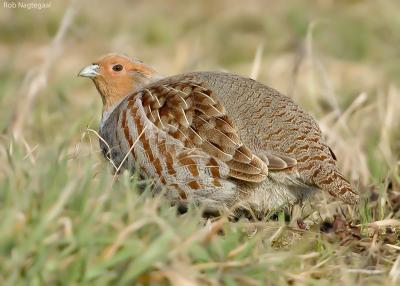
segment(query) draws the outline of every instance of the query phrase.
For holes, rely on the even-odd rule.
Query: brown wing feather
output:
[[[215,158],[225,162],[230,169],[229,176],[241,180],[251,182],[261,182],[267,178],[269,165],[272,169],[285,169],[296,164],[294,159],[272,155],[266,152],[263,159],[257,156],[243,144],[232,121],[226,113],[224,108],[212,91],[200,83],[188,82],[170,82],[150,85],[143,94],[143,105],[149,119],[159,128],[183,142],[185,146],[200,149]]]

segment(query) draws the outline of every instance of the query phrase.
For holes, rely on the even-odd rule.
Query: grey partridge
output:
[[[103,112],[100,127],[100,145],[105,155],[120,169],[134,170],[137,165],[142,176],[153,179],[155,192],[163,191],[171,201],[200,203],[211,209],[223,207],[234,208],[246,208],[260,213],[302,201],[317,190],[325,191],[346,203],[353,204],[358,201],[358,195],[337,168],[335,155],[322,138],[318,123],[290,98],[269,87],[249,78],[222,72],[193,72],[163,78],[154,70],[140,61],[116,54],[107,54],[83,69],[78,75],[92,79],[103,100]]]

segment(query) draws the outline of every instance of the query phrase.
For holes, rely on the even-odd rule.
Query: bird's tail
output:
[[[337,166],[333,166],[333,168],[329,170],[321,171],[315,178],[315,184],[321,189],[328,192],[333,196],[348,204],[357,204],[359,200],[359,195],[353,190],[351,185],[344,177],[336,167]]]

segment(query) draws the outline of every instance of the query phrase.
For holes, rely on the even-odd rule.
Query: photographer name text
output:
[[[49,9],[51,6],[52,2],[37,2],[13,1],[4,1],[3,3],[3,7],[7,9],[17,9],[36,10]]]

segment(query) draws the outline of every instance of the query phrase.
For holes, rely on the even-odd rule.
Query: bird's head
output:
[[[103,113],[108,111],[124,98],[148,84],[161,78],[153,69],[140,61],[123,55],[113,54],[108,54],[101,57],[90,65],[83,68],[78,75],[92,79],[96,87],[102,98],[103,104]]]

